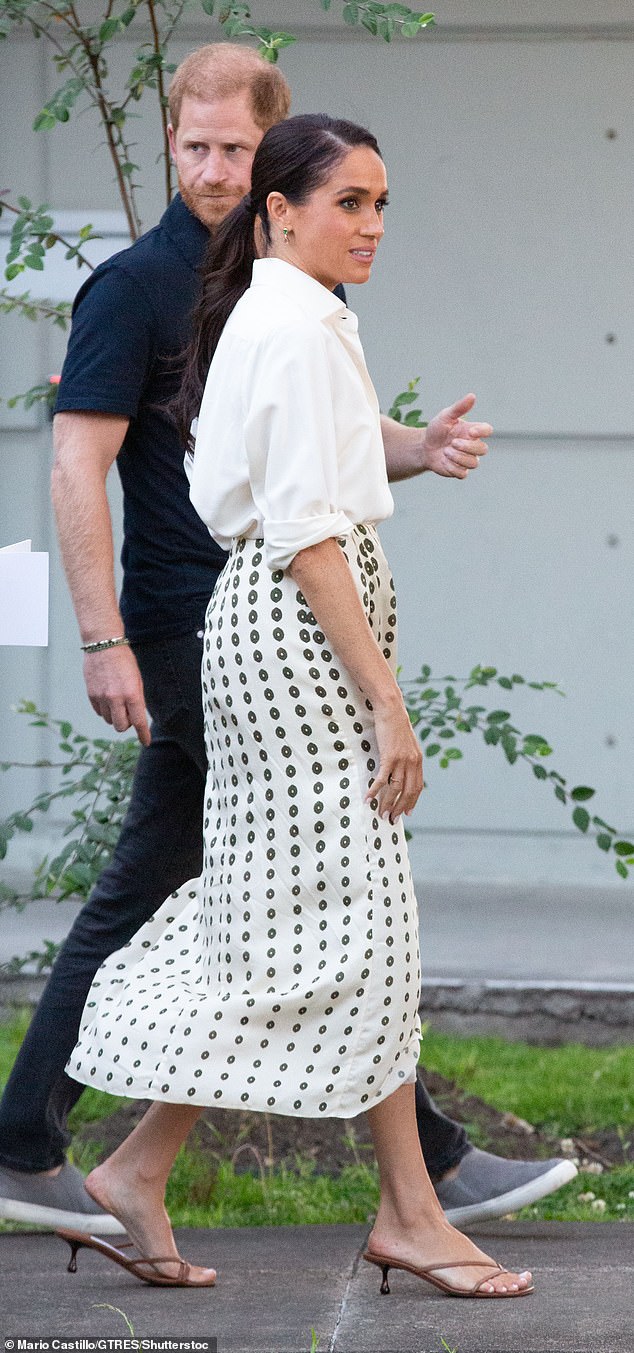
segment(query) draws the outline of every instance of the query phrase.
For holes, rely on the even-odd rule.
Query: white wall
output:
[[[378,135],[388,165],[392,202],[376,275],[366,289],[352,289],[369,362],[384,408],[410,377],[421,374],[422,407],[429,413],[471,388],[478,393],[477,411],[498,429],[487,462],[463,484],[425,478],[397,489],[397,516],[383,530],[401,601],[401,657],[406,676],[427,660],[437,674],[462,674],[477,661],[562,683],[569,698],[500,692],[491,703],[510,709],[521,730],[545,732],[557,751],[551,762],[562,774],[597,787],[597,811],[626,831],[634,828],[631,695],[634,462],[632,390],[634,260],[632,256],[634,16],[630,0],[603,0],[599,14],[591,0],[545,3],[447,3],[434,33],[389,47],[341,24],[314,4],[261,2],[256,18],[299,32],[302,39],[281,58],[295,93],[295,112],[321,108],[366,122]],[[570,826],[567,814],[522,766],[507,767],[500,753],[471,741],[463,763],[443,773],[429,762],[429,788],[417,813],[413,855],[417,876],[613,883],[609,862]],[[64,210],[92,212],[118,207],[110,167],[89,114],[47,134],[23,134],[54,81],[40,45],[26,38],[5,44],[1,104],[14,134],[3,142],[0,180]],[[58,563],[54,559],[50,650],[4,650],[0,655],[0,755],[22,755],[36,745],[8,709],[24,693],[88,731],[100,728],[83,694],[76,631]],[[49,427],[0,412],[1,542],[32,534],[36,548],[54,548],[48,507]],[[2,321],[11,338],[0,379],[5,392],[25,388],[59,366],[64,343],[18,320]],[[144,167],[143,217],[148,226],[161,212],[156,126],[150,104],[135,130]],[[202,23],[188,26],[174,58],[216,32]],[[2,812],[15,806],[16,793],[4,779]]]

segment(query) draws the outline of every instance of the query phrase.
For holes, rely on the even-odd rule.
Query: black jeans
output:
[[[191,633],[175,638],[135,646],[152,723],[152,744],[140,752],[129,807],[113,857],[75,921],[61,949],[10,1076],[0,1104],[0,1165],[25,1172],[50,1169],[62,1163],[71,1138],[66,1125],[69,1112],[85,1088],[65,1075],[64,1068],[74,1046],[88,990],[100,964],[127,941],[177,887],[200,874],[202,866],[202,815],[206,769],[200,674],[203,634]],[[423,1152],[430,1174],[436,1178],[458,1162],[470,1147],[463,1128],[440,1113],[418,1077],[416,1089],[416,1114]]]

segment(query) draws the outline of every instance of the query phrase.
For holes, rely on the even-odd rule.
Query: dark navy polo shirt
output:
[[[226,558],[191,505],[183,462],[184,452],[172,421],[155,406],[167,403],[177,388],[178,374],[173,364],[190,337],[190,316],[199,294],[199,273],[209,236],[205,228],[177,195],[156,226],[135,243],[98,266],[82,286],[74,302],[72,326],[55,408],[57,412],[88,411],[118,414],[131,419],[117,462],[124,495],[123,583],[120,603],[126,634],[133,642],[162,637],[173,637],[202,627],[209,599]],[[336,291],[345,300],[342,287]]]
[[[79,291],[74,304],[72,326],[55,411],[95,411],[126,416],[131,420],[117,463],[124,494],[124,542],[121,556],[124,572],[121,607],[126,633],[132,641],[175,636],[202,626],[207,604],[226,558],[191,505],[183,463],[184,451],[172,422],[156,405],[165,403],[175,392],[178,376],[170,362],[181,352],[190,335],[190,315],[198,296],[200,268],[209,237],[208,232],[177,195],[157,225],[134,244],[97,267]]]

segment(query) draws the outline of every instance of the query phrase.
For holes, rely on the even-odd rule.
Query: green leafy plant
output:
[[[423,421],[421,410],[417,408],[408,407],[414,404],[420,393],[417,388],[421,377],[415,377],[408,384],[407,389],[396,396],[388,412],[388,416],[397,422],[402,423],[406,426],[424,428],[428,426],[427,422]]]
[[[376,3],[372,0],[357,0],[357,3],[344,3],[343,8],[343,21],[352,26],[361,25],[374,36],[379,36],[389,43],[397,32],[404,37],[412,37],[435,23],[434,14],[411,11],[407,6],[396,3]],[[322,8],[327,11],[331,9],[332,0],[321,0]]]
[[[58,900],[87,897],[101,870],[110,858],[126,809],[139,748],[134,739],[91,739],[75,731],[69,722],[50,718],[29,701],[23,701],[17,711],[29,718],[31,726],[50,729],[58,738],[59,760],[42,759],[25,763],[0,763],[0,770],[11,770],[15,765],[58,771],[59,781],[55,787],[37,795],[27,809],[14,812],[0,824],[0,860],[6,856],[9,843],[16,833],[32,833],[37,818],[71,798],[76,806],[69,804],[69,819],[63,831],[65,843],[53,858],[45,857],[37,867],[26,895],[0,883],[0,910],[7,906],[22,908],[28,900],[54,896]],[[18,967],[37,956],[31,954],[28,960],[16,961]]]
[[[579,831],[593,838],[599,849],[613,856],[617,873],[625,879],[634,863],[634,843],[624,838],[602,818],[589,812],[584,805],[595,797],[595,789],[585,785],[570,787],[563,776],[543,764],[543,760],[552,754],[552,748],[540,733],[523,734],[511,721],[511,714],[505,709],[488,710],[486,706],[467,702],[467,691],[496,684],[507,692],[525,684],[529,689],[564,694],[557,683],[529,681],[519,674],[501,675],[495,667],[475,666],[467,677],[446,676],[435,681],[429,665],[424,665],[419,676],[402,684],[410,718],[424,747],[426,760],[438,758],[438,763],[443,769],[462,758],[463,753],[454,741],[457,735],[468,736],[478,731],[487,746],[499,747],[510,765],[522,760],[540,781],[549,783],[557,800],[572,809],[572,822]]]

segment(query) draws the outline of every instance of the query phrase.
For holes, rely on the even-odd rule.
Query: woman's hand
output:
[[[422,751],[411,725],[400,693],[395,697],[374,705],[375,730],[379,749],[380,761],[379,770],[366,795],[366,802],[377,799],[380,816],[394,822],[401,813],[410,814],[413,809],[424,786]]]
[[[402,813],[411,813],[423,787],[422,752],[414,733],[395,677],[370,627],[346,559],[335,538],[328,539],[300,551],[292,562],[289,571],[337,654],[372,705],[380,760],[379,770],[366,795],[366,803],[378,797],[380,815],[393,821]]]

